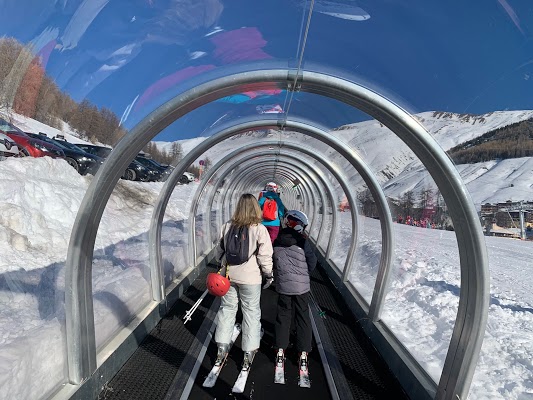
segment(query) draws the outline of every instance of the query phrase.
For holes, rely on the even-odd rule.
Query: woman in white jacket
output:
[[[248,260],[240,264],[226,266],[231,284],[230,288],[221,300],[221,305],[217,314],[217,326],[215,336],[218,349],[215,365],[224,363],[227,355],[239,304],[240,303],[243,315],[242,332],[242,349],[245,353],[243,367],[251,364],[260,344],[261,318],[260,300],[262,279],[265,278],[267,282],[266,287],[272,282],[273,250],[269,234],[265,226],[261,224],[262,220],[262,212],[255,197],[251,194],[245,194],[240,197],[233,218],[222,227],[221,238],[215,250],[216,259],[226,265],[225,243],[227,243],[227,233],[231,226],[242,227],[247,227],[249,240]]]

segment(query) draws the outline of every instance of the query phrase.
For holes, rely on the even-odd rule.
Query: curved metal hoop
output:
[[[385,125],[401,139],[410,148],[426,167],[444,197],[454,224],[459,249],[461,272],[461,290],[457,317],[437,393],[437,398],[450,399],[457,397],[466,398],[483,339],[489,307],[489,284],[488,261],[482,233],[478,223],[476,210],[460,177],[449,158],[427,131],[410,114],[380,95],[352,82],[339,78],[315,72],[303,71],[298,80],[300,90],[333,98],[364,111]],[[147,142],[178,118],[208,102],[243,91],[292,87],[294,80],[289,69],[246,72],[228,76],[207,82],[176,97],[160,107],[142,121],[120,142],[97,174],[87,191],[82,202],[71,233],[66,264],[66,323],[69,378],[72,383],[80,383],[96,369],[96,357],[93,307],[92,302],[92,259],[97,230],[105,206],[116,184],[126,167]],[[150,246],[160,247],[161,220],[152,221],[151,229],[155,234],[155,241]],[[224,139],[218,136],[206,140],[201,148],[209,147]],[[194,150],[184,158],[190,164],[199,154]],[[339,149],[342,156],[349,149]]]

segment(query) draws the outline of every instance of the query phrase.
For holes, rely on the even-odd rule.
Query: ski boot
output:
[[[229,345],[227,344],[218,344],[217,352],[217,356],[214,365],[219,367],[223,365],[227,358],[229,351]]]
[[[252,350],[254,351],[248,351],[244,352],[244,357],[242,366],[241,370],[249,370],[253,361],[254,358],[257,352],[257,350]]]

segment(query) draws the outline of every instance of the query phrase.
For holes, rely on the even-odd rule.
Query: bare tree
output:
[[[36,111],[38,98],[44,75],[44,70],[35,57],[28,66],[22,80],[20,81],[18,89],[14,98],[12,106],[14,111],[27,117],[34,118]]]
[[[171,146],[170,155],[171,159],[171,163],[172,165],[176,165],[180,162],[183,157],[183,148],[180,142],[173,142]]]
[[[17,92],[30,65],[35,58],[29,46],[22,46],[19,42],[12,38],[4,38],[0,40],[0,64],[2,68],[0,72],[0,82],[2,82],[0,90],[0,101],[5,108],[12,108],[14,103]]]

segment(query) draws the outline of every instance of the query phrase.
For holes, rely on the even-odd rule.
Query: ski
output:
[[[298,384],[300,387],[309,388],[311,387],[311,382],[309,377],[308,364],[307,355],[304,351],[300,357],[299,366],[299,380]]]
[[[275,374],[274,379],[274,383],[279,384],[285,384],[284,360],[285,359],[284,354],[282,349],[280,349],[277,354],[276,359]]]
[[[245,357],[242,368],[236,380],[232,389],[232,393],[242,393],[244,392],[252,362],[255,356],[255,352],[250,352],[251,356],[249,358],[245,352]]]
[[[226,361],[232,346],[238,337],[242,330],[241,326],[238,322],[237,324],[235,324],[228,350],[224,359],[219,362],[215,362],[215,364],[204,381],[202,387],[213,387],[217,380],[221,370],[226,363]]]

